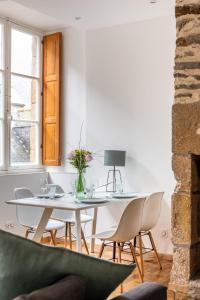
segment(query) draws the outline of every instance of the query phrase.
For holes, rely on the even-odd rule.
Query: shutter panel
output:
[[[45,36],[44,35],[43,44],[43,138],[42,136],[43,141],[42,145],[43,149],[43,164],[49,166],[57,166],[61,164],[60,133],[60,115],[61,93],[61,47],[62,37],[61,33],[57,33]]]

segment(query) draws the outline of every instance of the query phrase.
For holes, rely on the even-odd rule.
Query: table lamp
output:
[[[126,151],[114,150],[105,150],[104,153],[104,166],[112,166],[113,168],[113,169],[108,171],[107,181],[106,190],[108,192],[116,192],[116,189],[117,175],[118,173],[120,183],[122,187],[122,178],[120,170],[117,170],[116,167],[123,167],[125,166],[126,156]],[[109,190],[108,187],[112,182],[112,190]],[[111,180],[110,178],[111,176]]]

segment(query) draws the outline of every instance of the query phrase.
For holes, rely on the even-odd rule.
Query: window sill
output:
[[[70,167],[62,166],[56,166],[52,167],[50,166],[46,166],[45,169],[48,173],[53,174],[77,174],[77,172],[74,168]]]
[[[47,171],[43,168],[32,168],[28,169],[29,168],[25,169],[21,169],[5,170],[0,170],[0,176],[15,175],[23,175],[28,174],[43,173],[47,173]]]

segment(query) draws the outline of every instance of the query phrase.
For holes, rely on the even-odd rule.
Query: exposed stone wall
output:
[[[176,103],[187,103],[196,102],[200,100],[200,71],[200,34],[199,30],[200,26],[200,1],[190,0],[177,0],[176,3],[177,36],[177,42],[175,65],[175,84],[176,88],[175,95],[175,99]]]
[[[172,239],[174,247],[174,259],[171,277],[171,282],[170,287],[177,290],[177,299],[200,299],[200,289],[198,286],[198,273],[200,270],[200,0],[176,0],[177,39],[176,44],[175,69],[174,73],[175,79],[175,102],[173,106],[173,157],[172,164],[177,184],[172,201]]]

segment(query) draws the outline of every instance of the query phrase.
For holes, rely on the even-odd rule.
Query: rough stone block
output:
[[[175,103],[173,106],[173,152],[176,153],[185,153],[183,154],[192,153],[200,156],[200,102],[196,102],[194,103],[188,103],[184,104],[180,103]]]
[[[177,180],[176,192],[184,192],[188,193],[195,192],[200,192],[200,156],[198,155],[186,154],[174,154],[172,158],[172,168],[175,176],[176,182]]]
[[[171,284],[182,285],[187,285],[188,281],[189,283],[190,273],[190,249],[188,248],[178,247],[174,249],[173,259],[173,263],[170,280]]]
[[[191,278],[195,278],[195,281],[200,277],[197,272],[198,271],[198,267],[200,251],[200,245],[198,244],[197,244],[190,247],[175,247],[174,251],[173,260],[173,265],[171,273],[170,284],[171,288],[177,285],[187,286]],[[200,281],[199,279],[198,288],[200,292]],[[184,291],[187,292],[187,289]],[[183,293],[183,289],[182,287],[182,291]],[[194,277],[196,276],[197,278]]]
[[[199,6],[200,4],[199,0],[176,0],[176,7],[181,6],[188,6],[192,7]]]
[[[176,181],[177,181],[176,192],[180,192],[193,193],[200,192],[200,157],[199,155],[187,154],[174,154],[172,158],[172,167]]]
[[[186,194],[174,193],[172,200],[172,242],[176,245],[191,245],[199,241],[200,237],[200,194]]]
[[[175,193],[174,194],[172,200],[172,242],[175,244],[184,244],[189,245],[191,241],[191,196],[189,195],[182,195]]]
[[[190,154],[182,155],[180,155],[174,154],[172,158],[172,167],[176,181],[177,181],[176,190],[174,191],[179,192],[185,192],[189,193],[191,192],[192,180],[191,182],[192,176],[192,172],[191,167],[192,163],[191,156]]]

